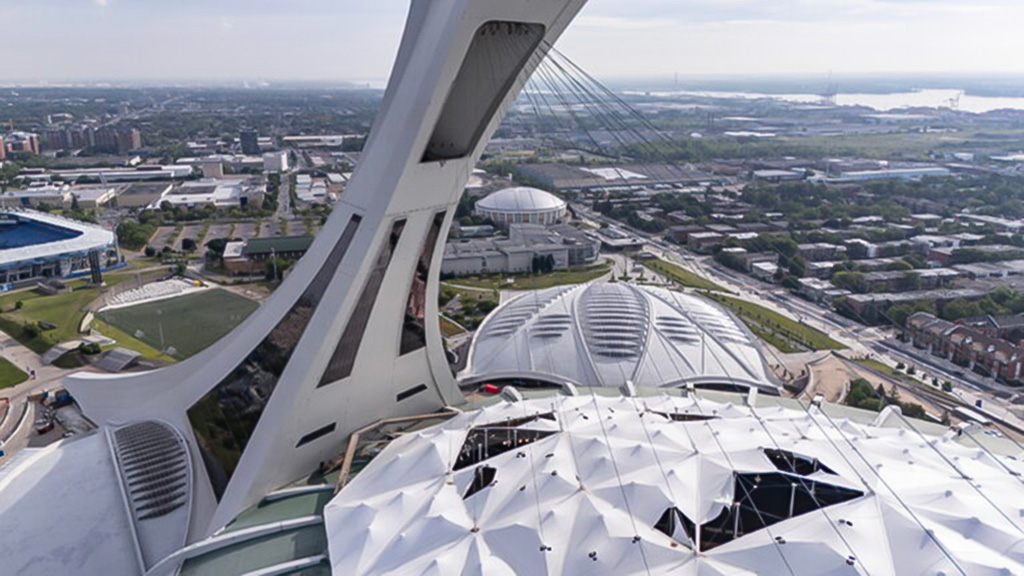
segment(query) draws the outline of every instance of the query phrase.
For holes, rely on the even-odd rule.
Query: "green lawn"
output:
[[[840,350],[846,347],[822,332],[776,312],[751,302],[718,294],[707,295],[736,314],[756,335],[770,343],[784,353],[801,352],[807,350]]]
[[[88,288],[83,280],[69,283],[72,288],[71,293],[46,296],[33,290],[14,293],[0,297],[0,329],[7,333],[27,347],[41,354],[56,344],[77,338],[81,322],[85,315],[84,308],[90,303],[102,295],[102,289]],[[26,332],[25,325],[46,322],[57,325],[56,329],[44,332],[34,338]],[[111,277],[107,279],[108,285],[113,285],[130,278],[130,276]],[[16,309],[16,304],[20,301],[24,306],[20,309]]]
[[[98,315],[99,320],[127,335],[135,336],[139,330],[142,334],[135,339],[150,348],[150,353],[172,347],[177,351],[172,357],[180,360],[191,356],[203,350],[227,334],[258,308],[258,303],[224,290],[209,290],[196,294],[104,312]],[[131,347],[131,341],[124,341],[125,347]]]
[[[640,262],[647,268],[683,286],[699,290],[713,291],[731,293],[729,290],[691,271],[685,269],[675,264],[660,260],[649,260]]]
[[[0,389],[9,388],[13,387],[27,380],[30,377],[5,358],[0,358]]]
[[[539,290],[558,286],[587,283],[602,277],[610,271],[610,265],[606,262],[601,264],[575,270],[558,271],[547,274],[512,275],[508,274],[460,277],[448,280],[449,284],[478,288],[490,289],[529,290]],[[513,284],[506,281],[510,278],[514,279]]]
[[[777,143],[811,148],[819,150],[826,156],[852,156],[891,159],[895,157],[924,159],[931,150],[981,146],[998,150],[1009,151],[1018,150],[1021,131],[1013,129],[986,129],[981,131],[969,130],[950,132],[910,132],[875,134],[860,134],[837,136],[819,136],[780,138]]]
[[[881,362],[871,359],[861,359],[856,361],[856,363],[884,374],[894,376],[905,377],[905,374],[892,368]]]

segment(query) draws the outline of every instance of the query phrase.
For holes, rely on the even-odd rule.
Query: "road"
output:
[[[30,379],[13,388],[0,390],[0,398],[7,398],[10,402],[9,420],[4,422],[1,432],[5,434],[11,431],[28,400],[29,396],[57,388],[68,371],[52,366],[44,366],[41,362],[39,355],[26,348],[5,333],[0,332],[0,354],[24,371],[35,371],[36,379]],[[36,414],[37,404],[31,403],[30,408],[29,421],[3,446],[6,456],[0,460],[0,464],[22,449],[31,446],[43,445],[58,438],[47,436],[41,437],[35,436],[33,424]]]
[[[923,354],[915,354],[903,347],[891,344],[895,334],[895,329],[867,326],[842,317],[832,311],[794,296],[784,289],[720,267],[709,257],[696,256],[653,235],[635,229],[578,205],[572,205],[577,214],[586,219],[615,226],[624,229],[648,242],[647,250],[664,259],[685,268],[734,292],[741,298],[761,305],[822,331],[849,348],[848,354],[853,357],[867,357],[892,367],[900,363],[928,366],[929,372],[955,384],[954,393],[964,403],[974,405],[980,400],[984,409],[1013,425],[1024,428],[1024,421],[1009,410],[1011,396],[1015,396],[1018,391],[985,378],[971,374],[940,359]],[[922,382],[922,387],[927,389],[931,384]]]
[[[287,172],[280,175],[280,183],[277,210],[274,215],[275,219],[281,218],[290,219],[292,214],[291,195],[291,173]]]

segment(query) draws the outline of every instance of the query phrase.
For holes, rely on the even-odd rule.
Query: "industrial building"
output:
[[[265,185],[256,180],[248,179],[205,179],[183,183],[160,198],[159,202],[149,207],[158,209],[163,202],[168,202],[174,206],[192,207],[201,206],[212,206],[218,208],[242,207],[250,205],[259,206],[262,202],[266,189]]]
[[[288,153],[284,151],[278,152],[268,152],[263,155],[263,171],[271,174],[287,172],[289,169],[289,157]]]
[[[569,225],[544,226],[528,224],[514,224],[508,227],[508,238],[494,238],[453,240],[446,245],[442,267],[442,274],[448,276],[458,276],[488,274],[528,273],[536,271],[537,258],[550,259],[550,267],[554,270],[562,270],[589,265],[597,261],[602,243],[592,236]]]
[[[703,187],[724,182],[721,177],[698,170],[690,170],[666,164],[637,164],[596,167],[580,167],[563,164],[519,164],[516,169],[518,176],[525,181],[536,182],[548,189],[557,191],[570,190],[605,190],[646,188],[658,190],[670,190],[674,188]]]
[[[929,177],[938,178],[950,177],[952,173],[946,168],[935,166],[924,166],[926,167],[900,168],[841,172],[838,176],[829,180],[839,182],[858,182],[880,180],[918,180]]]
[[[144,208],[150,206],[159,206],[161,201],[174,187],[173,183],[167,182],[138,182],[130,185],[123,189],[118,195],[116,199],[116,203],[119,208]]]
[[[296,261],[303,257],[309,249],[314,240],[314,236],[298,236],[267,238],[257,238],[227,243],[223,256],[223,263],[228,272],[234,275],[246,275],[255,273],[263,270],[266,262],[273,258],[288,261]]]
[[[150,165],[143,165],[132,168],[95,168],[60,170],[55,170],[49,173],[69,182],[79,180],[85,180],[99,182],[132,182],[154,180],[161,180],[184,179],[191,175],[193,171],[192,167],[188,165],[174,165],[170,166]]]
[[[12,208],[19,207],[33,207],[67,208],[76,202],[82,209],[91,209],[103,207],[114,200],[120,191],[120,187],[115,185],[87,185],[73,186],[64,184],[56,186],[43,186],[17,190],[13,189],[0,193],[0,206]]]

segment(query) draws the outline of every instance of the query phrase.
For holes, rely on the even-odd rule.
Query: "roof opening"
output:
[[[470,485],[463,497],[464,500],[469,498],[479,492],[495,484],[495,480],[497,471],[495,468],[488,466],[482,466],[475,469],[473,482]]]
[[[676,507],[673,507],[666,510],[658,521],[655,523],[654,528],[677,541],[692,545],[696,537],[695,523]]]
[[[829,474],[836,475],[835,471],[823,464],[817,459],[804,456],[789,451],[778,449],[764,449],[763,451],[775,467],[782,472],[786,472],[803,476],[807,476],[820,471]]]
[[[457,458],[453,469],[457,471],[513,450],[533,443],[553,435],[555,431],[523,429],[519,427],[541,419],[555,420],[553,414],[539,414],[534,416],[474,428],[469,432]]]
[[[781,473],[735,474],[734,502],[722,510],[721,515],[701,526],[700,549],[706,551],[751,533],[792,518],[862,497],[863,492]]]

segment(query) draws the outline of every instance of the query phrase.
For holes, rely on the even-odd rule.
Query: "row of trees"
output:
[[[907,319],[916,312],[925,312],[952,322],[967,318],[974,318],[988,315],[999,316],[1024,313],[1024,293],[1020,293],[1010,288],[1003,286],[992,291],[983,298],[977,300],[957,299],[940,306],[932,302],[925,301],[898,305],[889,309],[887,316],[894,325],[905,327]]]

